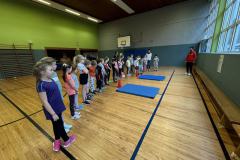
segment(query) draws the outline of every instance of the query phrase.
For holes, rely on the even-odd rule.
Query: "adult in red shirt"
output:
[[[190,76],[192,72],[192,70],[193,62],[194,64],[197,58],[197,55],[194,49],[192,48],[194,47],[191,47],[189,52],[187,56],[186,57],[185,62],[186,60],[186,71],[188,72],[184,73]]]

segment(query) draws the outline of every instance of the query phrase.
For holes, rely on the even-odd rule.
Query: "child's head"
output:
[[[74,57],[73,62],[74,64],[83,63],[84,63],[85,57],[82,56],[82,55],[78,55]]]
[[[105,60],[104,58],[105,63],[108,63],[109,61],[109,57],[105,57]]]
[[[97,64],[101,64],[102,62],[101,58],[97,60]]]
[[[96,60],[92,60],[91,63],[91,65],[95,67],[97,65],[97,61]]]
[[[137,55],[136,60],[140,60],[141,58],[142,57],[138,56]]]
[[[104,64],[104,59],[102,58],[100,58],[101,63]]]
[[[131,57],[133,57],[133,54],[131,54]]]
[[[91,61],[86,59],[84,62],[84,64],[86,67],[90,67],[91,63]]]
[[[129,56],[127,57],[128,61],[131,57]]]
[[[53,71],[55,71],[57,67],[56,62],[56,60],[54,58],[50,57],[42,57],[44,58],[40,59],[41,62],[46,63],[52,66]]]
[[[63,73],[62,77],[64,81],[65,83],[66,81],[66,75],[71,73],[72,71],[72,66],[68,64],[65,63],[65,65],[64,63],[62,69]]]
[[[33,69],[33,73],[36,78],[37,81],[41,80],[41,78],[45,77],[50,79],[53,73],[53,69],[51,65],[48,65],[50,64],[42,61],[38,61],[34,66]]]

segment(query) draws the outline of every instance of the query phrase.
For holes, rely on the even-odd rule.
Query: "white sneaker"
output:
[[[80,115],[76,115],[75,113],[75,115],[71,117],[71,119],[76,120],[80,118]]]
[[[75,115],[80,115],[80,112],[75,112]]]
[[[72,127],[72,125],[65,123],[64,124],[64,128],[70,130]]]
[[[66,129],[65,127],[65,131],[67,134],[70,130],[71,129]]]
[[[186,74],[189,76],[191,76],[191,73]]]

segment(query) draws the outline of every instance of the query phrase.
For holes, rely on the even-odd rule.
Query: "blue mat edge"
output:
[[[132,95],[143,97],[148,98],[154,99],[159,92],[160,90],[160,88],[148,86],[140,85],[132,84],[128,83],[123,86],[121,88],[125,86],[126,85],[130,85],[141,86],[154,88],[158,89],[157,92],[154,97],[150,96],[145,96],[137,94],[127,92],[123,91],[119,91],[120,88],[119,87],[116,91],[118,92],[127,94]]]
[[[141,75],[142,76],[137,77],[140,79],[151,80],[157,81],[161,81],[165,80],[166,77],[165,76],[161,76],[160,74],[160,76],[164,78],[160,80],[156,79],[152,79],[142,78],[140,77],[143,76],[145,75]],[[150,75],[149,76],[157,76],[159,75]],[[147,75],[144,76],[147,76],[148,76],[148,75]]]
[[[156,94],[154,97],[150,96],[145,96],[137,94],[135,94],[127,92],[116,90],[118,92],[127,94],[132,95],[143,97],[148,98],[154,99],[156,96]]]

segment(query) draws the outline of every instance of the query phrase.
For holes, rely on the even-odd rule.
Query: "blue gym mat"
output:
[[[139,79],[154,80],[159,81],[163,81],[165,78],[165,76],[149,75],[141,75],[140,74]]]
[[[159,92],[160,89],[155,87],[151,87],[139,85],[131,84],[127,84],[122,87],[116,90],[118,92],[127,93],[125,94],[130,94],[138,96],[140,96],[154,99],[155,97]]]

